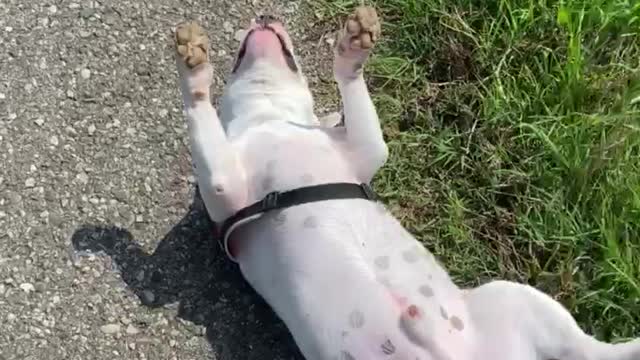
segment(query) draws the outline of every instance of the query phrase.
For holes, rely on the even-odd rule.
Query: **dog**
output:
[[[601,342],[584,333],[564,306],[532,287],[498,280],[473,289],[460,289],[440,264],[378,201],[362,196],[311,201],[281,208],[259,208],[258,212],[227,227],[223,235],[225,249],[250,285],[260,294],[283,321],[306,359],[331,360],[634,360],[640,359],[640,340],[615,345]],[[247,207],[278,192],[324,184],[368,184],[389,157],[377,113],[364,80],[363,67],[382,31],[375,8],[360,6],[348,18],[335,47],[334,74],[342,100],[344,124],[339,126],[314,116],[313,99],[284,24],[270,16],[259,16],[248,28],[222,96],[218,115],[209,98],[214,70],[209,60],[209,43],[204,29],[195,22],[180,23],[175,30],[176,60],[197,181],[209,216],[219,227]]]

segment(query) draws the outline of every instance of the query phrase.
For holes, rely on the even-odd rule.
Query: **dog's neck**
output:
[[[276,73],[267,69],[263,71],[256,71],[249,76],[232,80],[225,89],[220,106],[220,119],[226,131],[228,137],[232,139],[242,134],[251,128],[272,121],[293,123],[306,126],[320,125],[313,111],[313,99],[310,91],[305,82],[279,78]]]

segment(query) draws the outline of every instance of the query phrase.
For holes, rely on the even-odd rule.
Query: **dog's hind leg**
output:
[[[228,140],[226,134],[210,101],[210,87],[212,83],[213,69],[208,58],[208,40],[204,30],[195,23],[182,23],[176,27],[175,36],[176,56],[182,94],[187,119],[191,151],[201,195],[211,219],[215,222],[222,221],[246,205],[247,197],[246,175],[237,153]]]
[[[505,349],[505,344],[509,346],[510,357],[491,356],[495,359],[525,358],[533,349],[536,359],[581,360],[640,360],[640,340],[615,345],[601,342],[583,332],[570,314],[562,305],[543,293],[530,286],[504,281],[495,281],[469,291],[465,297],[478,333],[485,335],[485,346]],[[515,339],[510,345],[508,339]]]
[[[355,156],[355,166],[358,175],[363,182],[369,182],[374,175],[385,163],[388,155],[388,150],[384,140],[378,116],[365,82],[362,69],[374,44],[380,35],[380,24],[376,13],[373,8],[361,6],[347,20],[335,50],[334,73],[341,94],[348,145]]]

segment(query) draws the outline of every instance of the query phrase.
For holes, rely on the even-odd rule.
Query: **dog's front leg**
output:
[[[189,138],[192,156],[196,167],[195,171],[201,194],[209,215],[214,222],[223,221],[245,205],[247,193],[246,178],[245,173],[237,153],[228,140],[226,134],[210,101],[210,87],[212,83],[213,69],[208,58],[208,41],[205,31],[195,23],[185,23],[178,25],[175,34],[175,42],[180,83],[188,125]]]
[[[350,15],[343,29],[335,50],[334,73],[341,94],[348,142],[356,157],[357,172],[362,181],[369,182],[375,174],[384,164],[388,156],[388,150],[384,140],[378,116],[365,82],[363,74],[363,67],[374,44],[380,35],[380,24],[375,9],[362,6],[356,9],[354,13]]]

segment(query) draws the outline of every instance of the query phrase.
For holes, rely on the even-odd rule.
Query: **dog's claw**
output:
[[[177,55],[178,55],[190,69],[209,61],[208,56],[208,38],[205,31],[200,25],[195,22],[186,22],[178,25],[175,31],[175,42]]]

